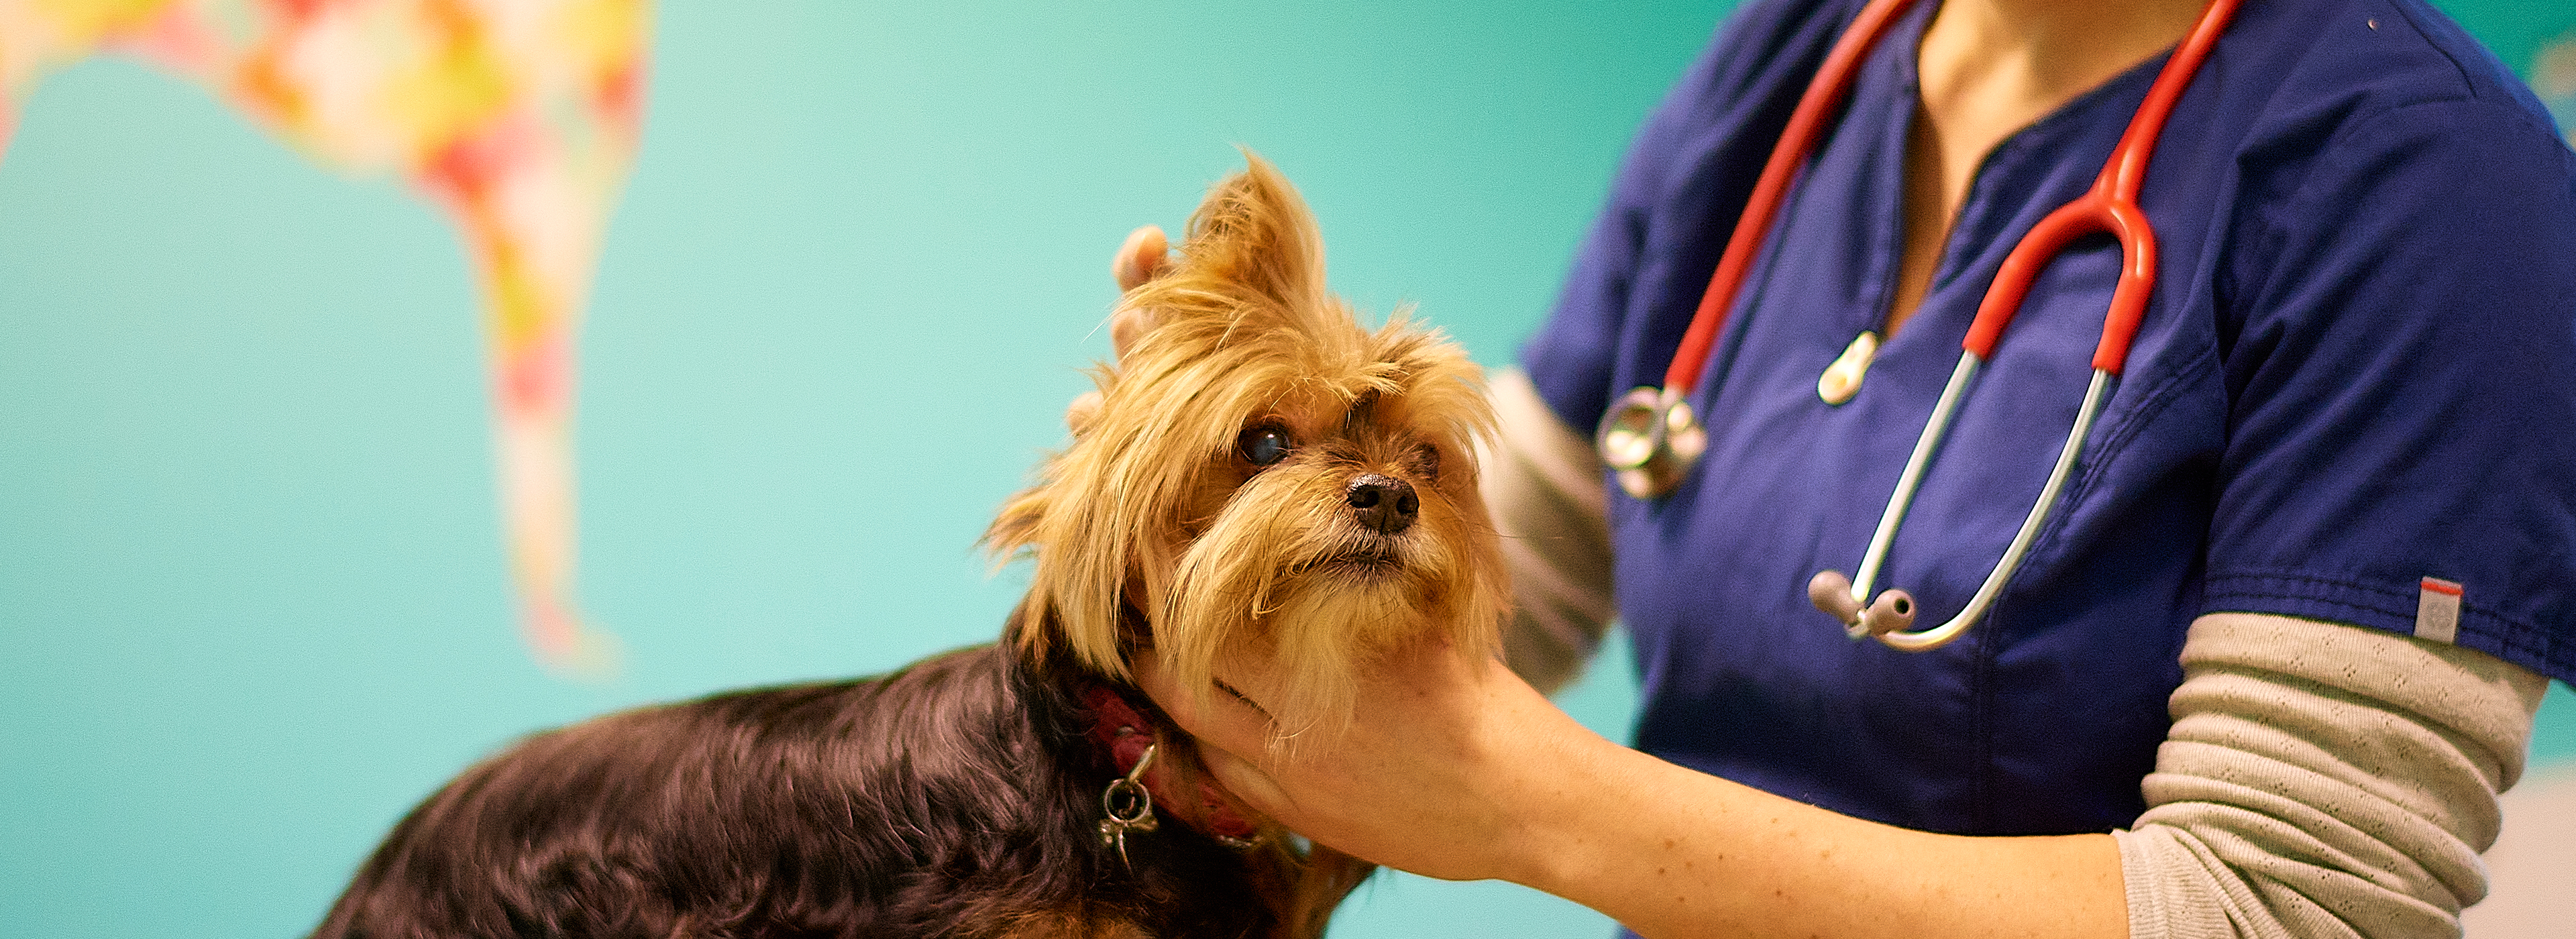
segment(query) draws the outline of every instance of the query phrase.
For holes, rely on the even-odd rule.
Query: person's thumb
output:
[[[1251,808],[1293,829],[1298,827],[1294,802],[1273,778],[1256,765],[1237,756],[1230,751],[1201,740],[1199,749],[1201,760],[1209,772],[1226,790]]]
[[[1134,289],[1160,273],[1166,265],[1168,253],[1168,239],[1160,226],[1146,225],[1136,229],[1127,236],[1113,259],[1112,273],[1121,292]]]

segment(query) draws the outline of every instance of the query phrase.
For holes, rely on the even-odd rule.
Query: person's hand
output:
[[[1131,231],[1113,258],[1111,267],[1114,280],[1122,293],[1132,291],[1161,273],[1168,265],[1169,246],[1166,235],[1158,226],[1146,225]],[[1113,355],[1122,357],[1152,325],[1148,311],[1122,305],[1113,314],[1109,325],[1113,346]],[[1079,437],[1097,414],[1102,401],[1099,392],[1094,390],[1079,395],[1067,408],[1065,419],[1069,429]]]
[[[1356,712],[1365,717],[1331,739],[1300,739],[1283,753],[1270,747],[1276,733],[1266,714],[1222,694],[1187,695],[1167,684],[1153,654],[1140,655],[1134,669],[1139,685],[1198,738],[1210,769],[1238,798],[1303,835],[1373,862],[1434,876],[1461,879],[1508,875],[1515,827],[1485,790],[1511,787],[1519,774],[1494,770],[1530,753],[1532,735],[1571,729],[1590,736],[1497,661],[1447,648],[1428,645],[1391,657],[1362,689]],[[1122,292],[1132,292],[1168,269],[1170,249],[1162,229],[1147,225],[1131,232],[1112,259],[1112,275]],[[1122,303],[1109,323],[1114,352],[1123,358],[1154,325],[1149,311]],[[1075,399],[1065,415],[1077,436],[1086,431],[1101,402],[1095,390]],[[1225,674],[1227,684],[1258,702],[1269,687],[1263,674]]]
[[[1209,770],[1243,802],[1311,840],[1382,865],[1444,879],[1527,878],[1538,842],[1519,812],[1535,788],[1560,783],[1564,777],[1546,771],[1551,761],[1574,759],[1587,742],[1616,747],[1572,721],[1497,660],[1427,642],[1386,657],[1363,678],[1350,726],[1339,733],[1312,729],[1282,750],[1272,746],[1275,727],[1257,704],[1272,690],[1266,674],[1250,670],[1226,671],[1218,677],[1243,698],[1174,687],[1152,653],[1138,656],[1134,671],[1138,685],[1198,740]]]
[[[1160,226],[1146,225],[1136,229],[1127,236],[1112,261],[1113,278],[1122,292],[1133,290],[1162,272],[1168,262],[1168,239]],[[1123,345],[1119,337],[1113,336],[1113,341]]]

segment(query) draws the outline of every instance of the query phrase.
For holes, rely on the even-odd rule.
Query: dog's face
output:
[[[1149,647],[1185,688],[1210,689],[1220,661],[1272,660],[1282,684],[1261,702],[1288,735],[1345,714],[1355,675],[1374,656],[1401,643],[1442,639],[1490,651],[1506,601],[1497,548],[1478,494],[1474,442],[1493,426],[1477,368],[1455,344],[1398,316],[1377,330],[1364,329],[1323,284],[1321,247],[1310,214],[1292,188],[1267,164],[1253,157],[1248,171],[1217,185],[1195,215],[1174,267],[1123,298],[1122,311],[1152,324],[1114,366],[1097,370],[1102,403],[1069,448],[1046,464],[1039,483],[1007,504],[987,538],[998,552],[1033,547],[1036,561],[1029,608],[1013,639],[1035,659],[1066,653],[1097,673],[1124,678],[1128,656]]]

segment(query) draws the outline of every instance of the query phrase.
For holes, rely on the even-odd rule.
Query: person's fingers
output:
[[[1199,759],[1219,785],[1259,813],[1292,825],[1296,817],[1293,800],[1256,760],[1269,758],[1275,727],[1265,711],[1230,686],[1221,683],[1214,689],[1187,689],[1174,684],[1155,656],[1148,652],[1131,669],[1138,687],[1154,699],[1183,730],[1196,738]],[[1253,754],[1253,760],[1238,754]]]
[[[1166,236],[1158,226],[1146,225],[1131,232],[1113,259],[1113,274],[1122,292],[1131,291],[1166,270],[1169,250]],[[1155,324],[1152,313],[1144,308],[1122,304],[1113,315],[1109,324],[1114,354],[1122,359]]]
[[[1290,819],[1295,803],[1271,777],[1257,766],[1237,756],[1225,748],[1208,745],[1203,737],[1198,752],[1201,762],[1224,789],[1253,809],[1274,819]]]
[[[1115,355],[1123,359],[1141,337],[1155,326],[1154,318],[1149,311],[1136,306],[1122,305],[1112,316],[1109,326]]]
[[[1136,228],[1126,239],[1113,259],[1112,272],[1121,292],[1133,289],[1160,273],[1165,264],[1168,252],[1168,240],[1162,229],[1152,224]]]
[[[1103,395],[1095,388],[1078,396],[1067,406],[1064,418],[1069,430],[1078,437],[1086,433],[1096,419],[1103,404]]]
[[[1146,652],[1131,662],[1130,670],[1136,684],[1184,730],[1215,748],[1237,752],[1258,754],[1266,752],[1273,730],[1269,717],[1256,706],[1223,689],[1194,689],[1177,686],[1152,652]]]

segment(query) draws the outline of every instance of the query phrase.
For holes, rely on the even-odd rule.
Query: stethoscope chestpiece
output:
[[[2164,122],[2243,0],[2209,0],[2198,21],[2167,60],[2090,190],[2042,218],[2005,256],[1962,343],[1963,353],[1914,447],[1854,576],[1822,571],[1808,584],[1811,602],[1840,621],[1853,639],[1872,637],[1893,648],[1921,652],[1943,646],[1984,617],[2031,548],[2081,455],[2091,426],[2101,413],[2111,379],[2120,373],[2156,282],[2155,233],[2137,198]],[[1965,393],[2039,275],[2073,240],[2096,234],[2112,234],[2122,247],[2122,264],[2092,363],[2093,376],[2056,463],[2011,543],[1960,612],[1937,627],[1913,630],[1918,604],[1901,589],[1870,595],[1903,519]],[[1873,44],[1914,0],[1871,0],[1840,37],[1804,93],[1755,184],[1697,309],[1668,366],[1663,386],[1631,389],[1607,412],[1596,433],[1596,446],[1624,490],[1639,500],[1653,500],[1674,491],[1707,447],[1705,430],[1684,398],[1695,385],[1799,167],[1805,164]],[[1831,406],[1850,399],[1876,340],[1866,333],[1819,379],[1818,396]]]
[[[1675,390],[1640,386],[1625,394],[1606,414],[1596,433],[1596,445],[1606,464],[1614,470],[1622,489],[1640,500],[1657,498],[1672,491],[1705,451],[1706,433],[1688,402]]]

